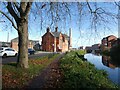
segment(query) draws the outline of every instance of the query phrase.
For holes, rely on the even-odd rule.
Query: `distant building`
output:
[[[11,45],[11,43],[9,42],[0,42],[0,47],[10,47]]]
[[[83,46],[81,46],[77,49],[82,50],[83,50]]]
[[[112,47],[112,43],[117,40],[117,39],[118,38],[113,35],[109,35],[111,36],[104,37],[101,42],[101,50],[108,50]]]
[[[18,37],[11,40],[11,47],[17,51],[18,51]],[[39,41],[29,40],[28,43],[28,48],[32,48],[33,50],[34,44],[35,46],[38,42],[39,44]]]
[[[86,46],[85,48],[86,52],[91,53],[92,51],[92,47],[90,46]]]
[[[119,46],[120,46],[120,38],[116,38],[118,39],[112,42],[112,47]]]
[[[100,46],[102,45],[98,44],[95,44],[93,45],[92,46],[92,50],[100,50]]]
[[[55,32],[50,32],[50,30],[48,27],[46,32],[42,37],[42,49],[43,51],[56,52],[65,52],[69,50],[72,46],[71,42],[72,44],[72,42],[71,38],[72,40],[72,35],[71,37],[72,34],[70,29],[70,36],[69,36],[65,34],[60,33],[62,32],[58,32],[58,27],[56,27],[55,30]]]

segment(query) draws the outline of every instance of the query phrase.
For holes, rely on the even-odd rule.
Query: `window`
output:
[[[5,49],[5,51],[15,51],[12,49]]]
[[[63,42],[65,42],[65,37],[63,37]]]
[[[0,48],[0,50],[3,50],[3,48]]]

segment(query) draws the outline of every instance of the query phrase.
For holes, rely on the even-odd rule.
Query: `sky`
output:
[[[88,26],[90,25],[90,21],[89,17],[91,17],[87,14],[90,12],[86,12],[86,16],[82,17],[82,22],[78,22],[78,13],[76,13],[76,9],[73,4],[73,6],[71,7],[71,11],[73,15],[71,20],[66,21],[66,23],[65,23],[64,19],[62,23],[62,21],[58,22],[58,25],[61,24],[63,24],[63,27],[60,27],[58,26],[58,31],[62,31],[61,32],[69,35],[69,28],[73,29],[72,30],[72,44],[73,48],[76,48],[80,46],[90,46],[94,44],[101,43],[101,39],[104,37],[108,36],[109,35],[116,35],[114,36],[118,37],[118,26],[117,22],[116,24],[110,19],[108,23],[109,23],[108,26],[110,29],[109,31],[107,28],[103,28],[103,24],[100,25],[98,22],[97,29],[98,30],[96,30],[92,28],[92,29]],[[49,25],[49,21],[47,18],[44,23],[47,23],[43,25],[42,29],[41,30],[40,23],[38,22],[40,18],[40,17],[41,16],[37,17],[37,19],[34,19],[29,22],[30,26],[29,24],[29,39],[32,40],[39,40],[41,43],[41,36],[45,34],[46,33],[46,29],[50,24]],[[11,39],[18,37],[17,31],[13,28],[9,22],[10,21],[1,22],[5,20],[5,18],[1,18],[0,21],[0,41],[4,41],[5,42],[9,41],[10,43]],[[113,12],[117,14],[118,11],[117,8],[112,8],[114,7],[110,4],[111,5],[104,4],[104,8],[110,8],[108,9],[112,11],[110,12]],[[46,17],[46,13],[43,12],[43,17],[49,18],[50,17]],[[99,3],[98,6],[101,5],[103,5],[103,3]],[[54,31],[54,29],[51,29],[51,31]],[[83,11],[85,10],[86,11],[86,9],[85,7]],[[31,16],[32,17],[33,17],[32,13]],[[0,8],[1,10],[1,6]],[[107,19],[109,19],[108,17]],[[64,26],[65,24],[65,28]],[[34,6],[33,7],[34,9]],[[67,18],[68,20],[68,17]]]

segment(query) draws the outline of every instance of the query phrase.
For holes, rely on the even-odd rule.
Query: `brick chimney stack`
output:
[[[46,31],[49,32],[50,32],[50,28],[48,26]]]
[[[56,27],[55,30],[55,32],[58,32],[58,27]]]

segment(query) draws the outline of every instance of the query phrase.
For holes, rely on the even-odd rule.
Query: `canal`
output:
[[[120,87],[120,67],[119,66],[114,64],[111,62],[111,58],[107,56],[101,56],[100,54],[100,56],[89,53],[90,54],[85,54],[85,56],[84,56],[87,60],[88,61],[93,64],[94,64],[97,69],[104,70],[107,72],[108,76],[109,79],[114,83],[119,85]]]

